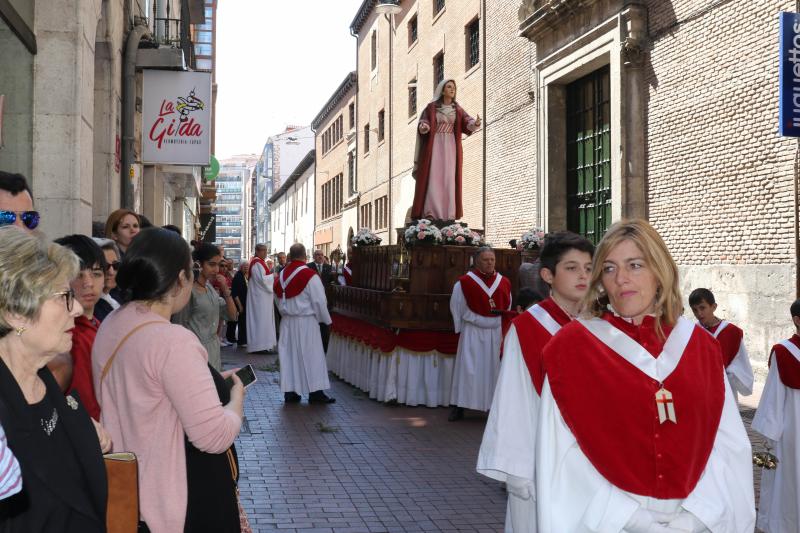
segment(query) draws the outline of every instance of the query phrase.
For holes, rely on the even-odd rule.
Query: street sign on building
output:
[[[151,70],[143,70],[142,130],[142,159],[144,163],[157,163],[208,166],[210,157],[211,134],[211,74],[204,72],[190,72]]]
[[[779,52],[780,56],[779,77],[780,88],[779,117],[779,131],[782,136],[800,137],[800,14],[792,12],[781,12],[780,17],[780,43]]]

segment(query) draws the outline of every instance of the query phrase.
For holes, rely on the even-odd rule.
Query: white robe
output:
[[[501,320],[499,316],[487,317],[474,313],[468,306],[459,281],[454,286],[450,302],[450,308],[454,323],[455,332],[460,334],[457,351],[451,393],[451,404],[461,407],[483,411],[489,411],[500,366]]]
[[[744,338],[742,338],[736,354],[731,362],[726,369],[726,372],[730,386],[734,396],[734,400],[738,403],[738,395],[748,396],[752,394],[754,380],[754,376],[750,360],[744,342]],[[729,324],[727,321],[723,320],[712,334],[717,339],[720,334]],[[703,327],[705,331],[709,330]]]
[[[580,532],[621,532],[639,507],[675,517],[683,510],[693,513],[712,533],[752,533],[755,525],[755,512],[751,447],[724,371],[725,397],[720,423],[706,467],[693,491],[684,499],[659,499],[641,496],[622,490],[611,483],[598,472],[579,447],[574,436],[565,422],[550,389],[549,381],[546,377],[542,393],[537,440],[536,485],[538,525],[541,531],[565,533]]]
[[[800,430],[800,390],[787,387],[781,382],[773,351],[772,362],[758,408],[751,427],[771,441],[772,450],[779,462],[775,470],[762,470],[760,499],[757,526],[766,533],[795,533],[800,532],[800,454],[798,434]]]
[[[263,266],[256,262],[251,269],[246,302],[247,342],[247,352],[253,352],[273,349],[277,343],[273,303],[274,291],[274,274],[267,275]]]
[[[516,485],[530,493],[530,498],[522,499],[509,489],[505,527],[506,533],[536,533],[536,503],[534,482],[535,478],[535,446],[540,398],[534,387],[523,356],[515,326],[512,325],[505,338],[503,357],[493,401],[493,407],[489,415],[479,453],[477,467],[478,472],[491,478],[506,483],[508,487]]]
[[[282,392],[295,392],[301,395],[330,388],[327,365],[320,332],[319,323],[331,324],[324,288],[320,277],[316,275],[310,279],[302,292],[294,298],[278,298],[278,307],[281,314],[280,335],[278,347],[279,355]]]

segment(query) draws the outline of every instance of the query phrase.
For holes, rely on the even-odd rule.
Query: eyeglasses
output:
[[[40,222],[40,215],[38,211],[20,211],[16,212],[14,211],[0,210],[0,226],[11,225],[15,223],[18,217],[28,229],[34,230]]]
[[[112,268],[116,271],[119,271],[120,266],[121,262],[119,261],[113,261],[115,262],[108,263],[108,268]]]
[[[64,298],[66,306],[68,312],[71,312],[73,308],[75,297],[74,291],[70,288],[69,290],[57,292],[52,295],[55,296],[60,296]]]

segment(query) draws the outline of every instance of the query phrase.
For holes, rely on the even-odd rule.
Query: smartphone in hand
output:
[[[237,371],[236,374],[242,382],[245,388],[257,381],[257,378],[252,367],[252,365],[248,364]],[[224,380],[228,386],[228,388],[232,388],[233,384],[233,380],[232,377],[229,377]]]

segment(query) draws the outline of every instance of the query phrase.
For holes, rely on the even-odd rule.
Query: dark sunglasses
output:
[[[24,225],[29,229],[33,230],[37,227],[40,221],[40,215],[38,211],[25,211],[17,212],[4,210],[0,210],[0,226],[9,225],[14,224],[19,216]]]
[[[74,291],[71,289],[68,290],[54,293],[53,296],[60,296],[64,298],[66,306],[68,312],[71,312],[73,308],[75,296]]]
[[[119,261],[113,261],[115,262],[108,263],[108,268],[112,268],[116,271],[119,271],[120,266],[121,262]]]

